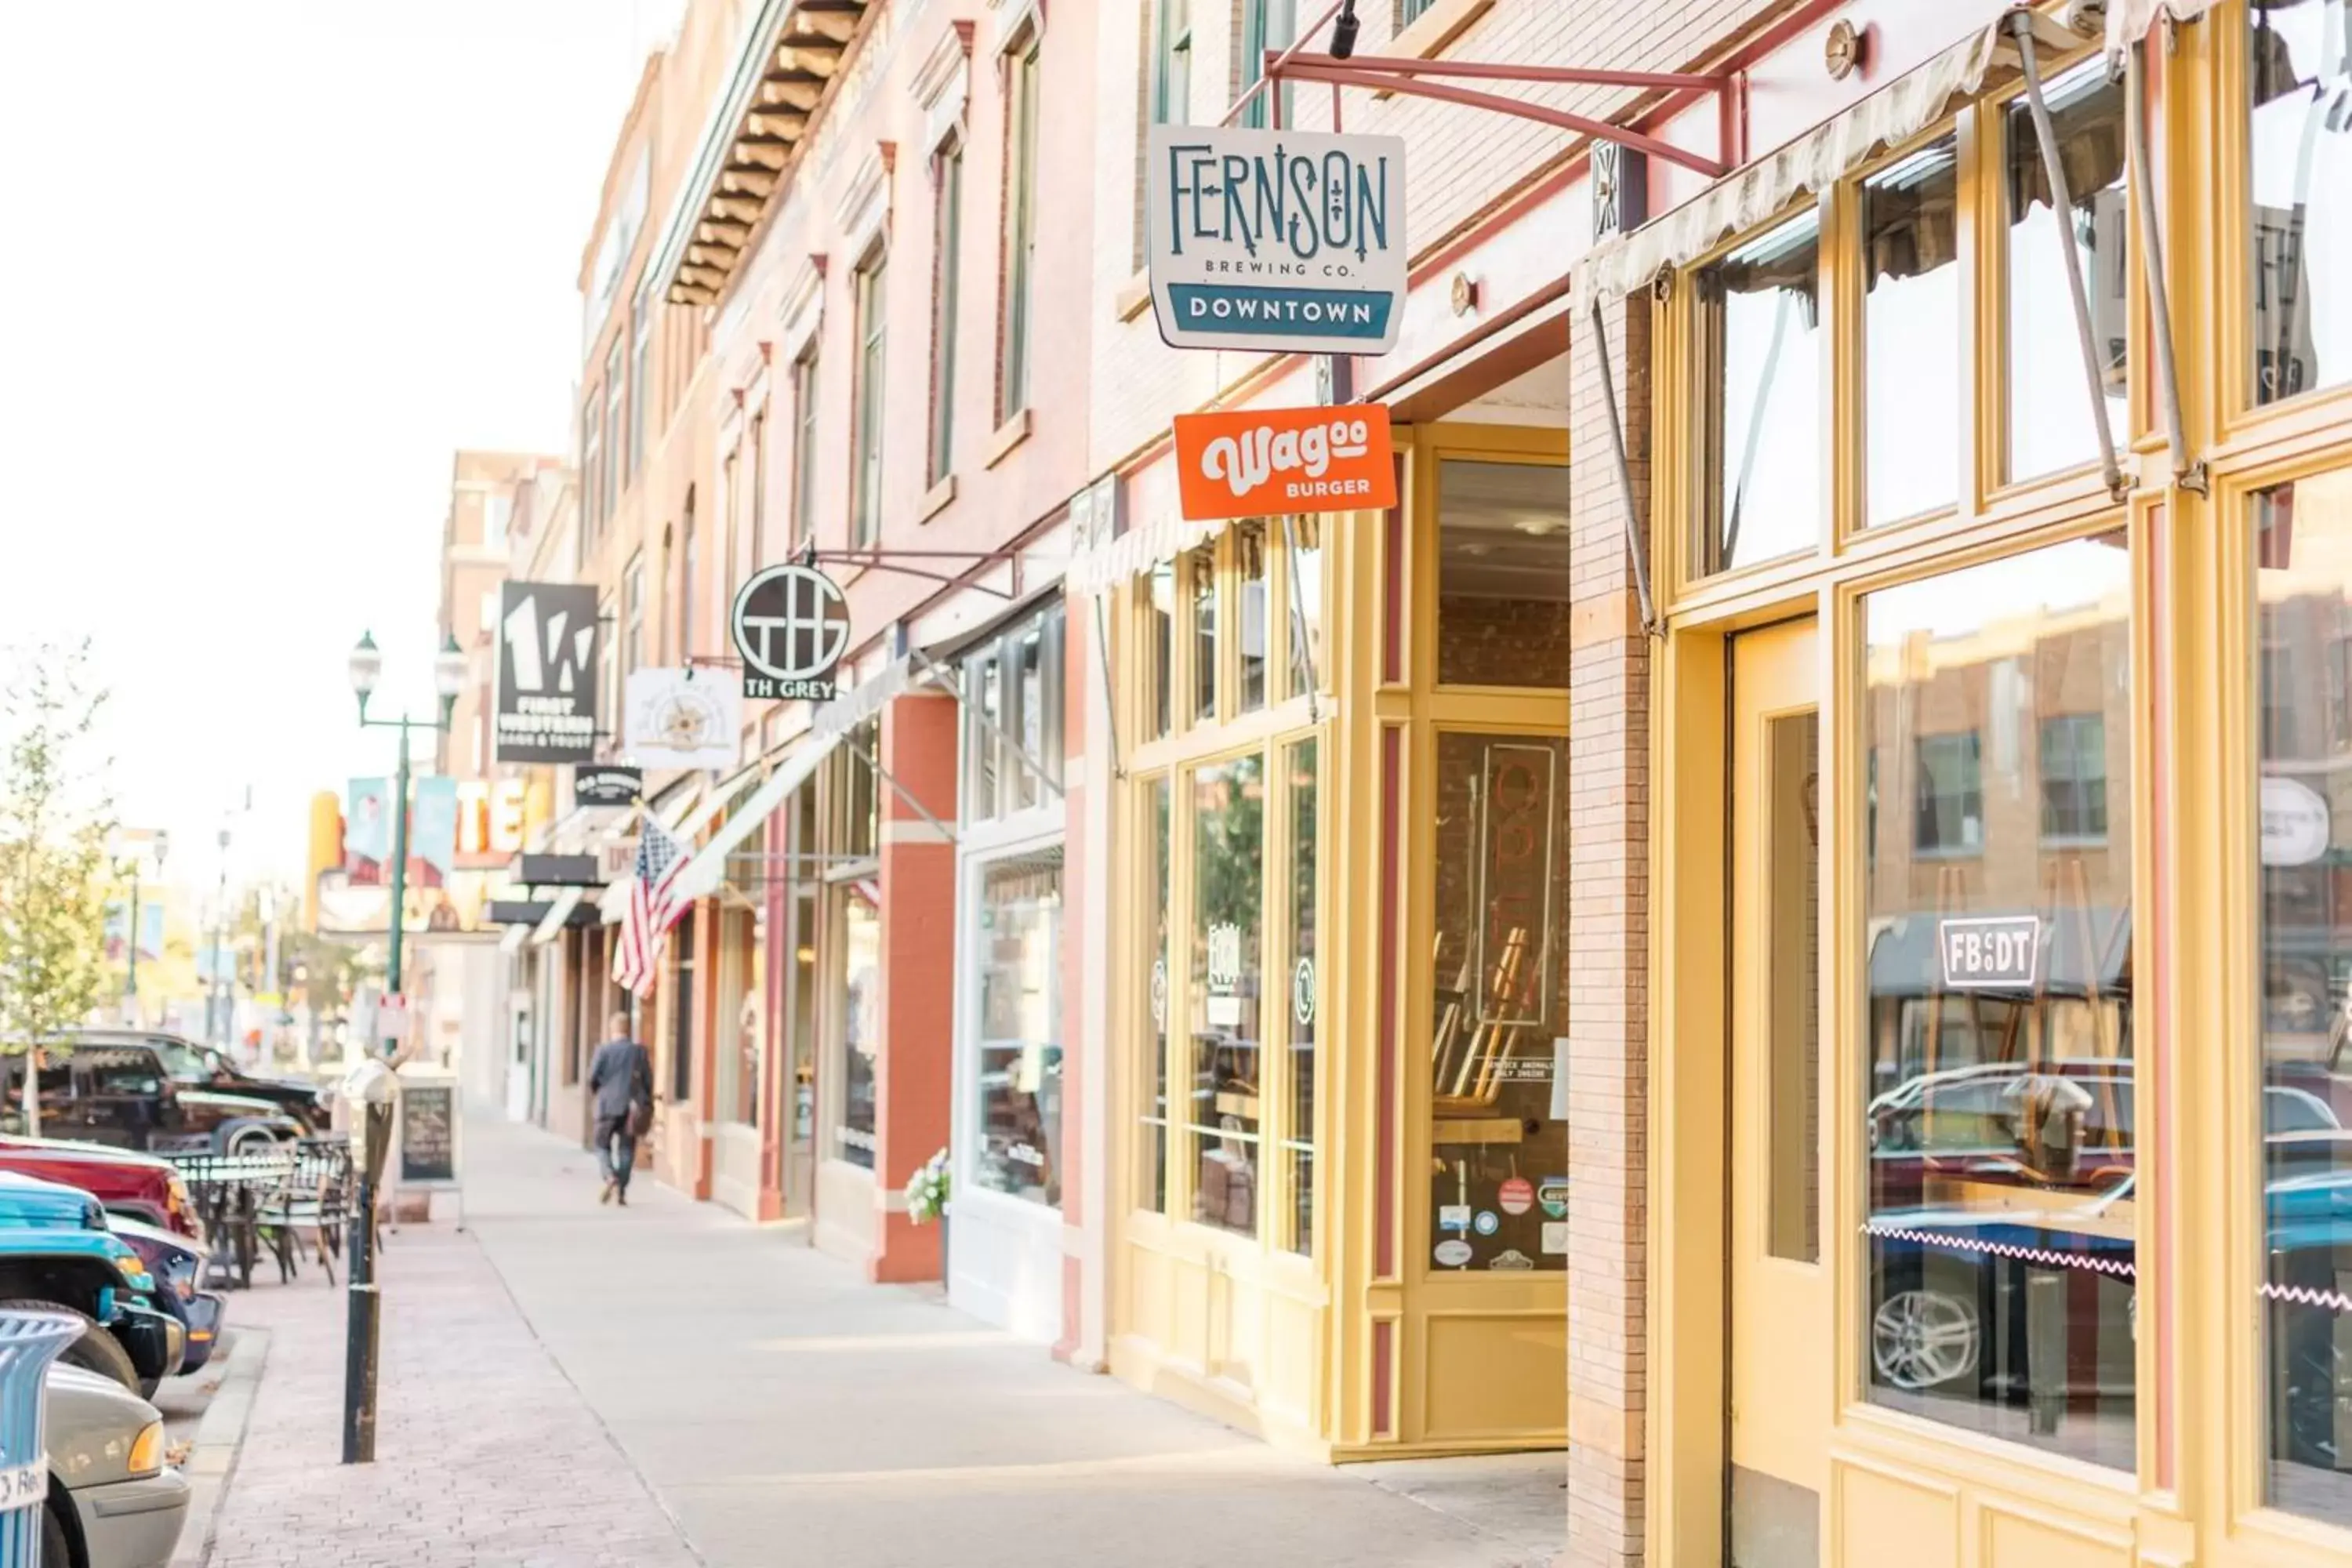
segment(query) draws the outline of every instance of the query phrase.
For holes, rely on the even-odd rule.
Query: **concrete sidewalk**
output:
[[[467,1234],[445,1219],[394,1237],[387,1255],[383,1417],[374,1483],[333,1466],[341,1341],[340,1297],[311,1279],[234,1304],[273,1330],[270,1357],[222,1511],[214,1563],[231,1568],[334,1561],[340,1563],[713,1565],[717,1568],[1096,1565],[1149,1568],[1246,1562],[1304,1568],[1371,1563],[1486,1568],[1549,1563],[1564,1547],[1566,1510],[1560,1455],[1330,1468],[1306,1464],[1108,1379],[1077,1373],[913,1289],[872,1286],[797,1240],[641,1181],[627,1209],[599,1207],[592,1156],[535,1131],[478,1116],[467,1121]],[[301,1523],[276,1548],[268,1523],[291,1515]]]

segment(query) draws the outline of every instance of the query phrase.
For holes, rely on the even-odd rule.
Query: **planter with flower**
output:
[[[916,1170],[910,1177],[904,1191],[908,1219],[919,1226],[937,1220],[941,1226],[941,1283],[947,1282],[949,1235],[947,1223],[951,1208],[952,1177],[949,1152],[943,1147]]]

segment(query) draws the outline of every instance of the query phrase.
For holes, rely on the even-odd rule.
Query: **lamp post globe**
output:
[[[371,633],[364,633],[349,656],[348,669],[351,686],[358,700],[362,720],[370,699],[375,689],[381,676],[383,658]]]

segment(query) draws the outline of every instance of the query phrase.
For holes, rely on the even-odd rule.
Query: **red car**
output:
[[[106,1209],[200,1240],[201,1229],[184,1184],[172,1163],[159,1157],[86,1142],[0,1134],[0,1171],[15,1172],[79,1188],[97,1197]]]

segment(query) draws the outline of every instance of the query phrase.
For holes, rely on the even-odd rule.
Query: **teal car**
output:
[[[186,1348],[183,1325],[156,1304],[161,1286],[131,1245],[111,1232],[99,1200],[75,1188],[11,1173],[0,1173],[0,1306],[64,1311],[83,1319],[86,1331],[60,1358],[146,1395],[178,1367]]]

